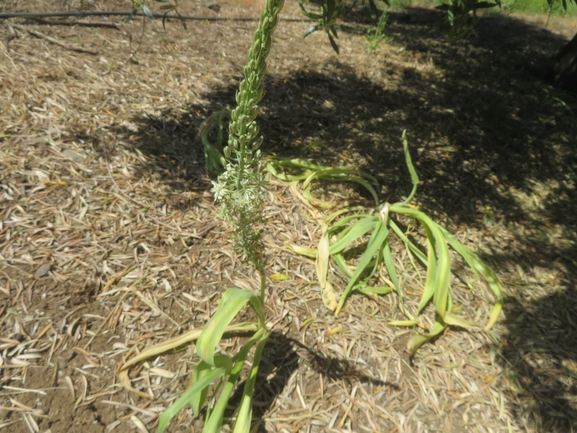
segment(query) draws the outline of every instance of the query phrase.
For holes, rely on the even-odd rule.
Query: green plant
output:
[[[366,32],[365,36],[365,40],[366,50],[370,53],[374,52],[378,47],[381,41],[389,42],[392,41],[392,37],[386,35],[384,32],[387,20],[387,14],[383,11],[377,24],[373,26]]]
[[[206,167],[210,174],[217,177],[224,172],[223,157],[223,143],[224,119],[229,118],[230,117],[230,113],[224,109],[213,114],[201,124],[197,135],[200,139],[203,145],[205,156],[205,161]],[[216,129],[217,131],[215,140],[212,144],[209,140],[209,135]]]
[[[444,228],[409,203],[416,192],[419,180],[411,160],[405,133],[403,133],[404,151],[413,186],[412,192],[406,200],[395,204],[384,203],[372,211],[366,208],[342,209],[329,215],[321,221],[322,235],[317,248],[313,249],[290,245],[290,249],[296,253],[316,259],[316,266],[323,300],[326,306],[338,316],[350,294],[356,292],[368,295],[383,295],[395,290],[401,301],[401,308],[407,320],[389,322],[397,326],[416,326],[420,324],[418,316],[432,300],[435,308],[435,324],[427,335],[418,334],[409,340],[408,347],[411,356],[423,344],[438,336],[450,325],[468,328],[476,325],[454,314],[451,286],[451,259],[449,247],[459,254],[475,273],[483,277],[497,297],[497,301],[492,310],[486,329],[494,325],[502,308],[503,301],[502,286],[495,274],[480,258],[464,246]],[[427,273],[422,296],[416,312],[412,313],[404,306],[402,290],[392,251],[393,244],[390,239],[392,234],[396,235],[412,257],[420,261]],[[395,214],[407,216],[418,222],[423,227],[428,252],[424,253],[420,246],[407,235],[393,218]],[[348,281],[338,303],[328,271],[331,256],[335,265]],[[355,263],[347,259],[348,253],[355,250],[360,241],[363,246],[363,252]],[[370,286],[373,277],[386,285]],[[360,210],[365,212],[345,215]]]
[[[318,24],[312,26],[304,32],[303,37],[304,38],[317,31],[323,31],[327,33],[331,46],[338,55],[339,51],[339,48],[334,39],[339,37],[337,31],[341,27],[336,23],[338,19],[348,14],[355,4],[356,0],[352,4],[347,4],[345,0],[325,0],[321,6],[321,10],[320,13],[310,12],[305,9],[305,5],[309,2],[305,0],[298,0],[302,12],[307,18],[318,20]]]
[[[263,177],[263,165],[259,148],[262,141],[256,121],[258,105],[263,95],[263,78],[266,72],[266,60],[270,50],[273,35],[284,0],[267,0],[249,52],[247,65],[236,98],[237,106],[231,113],[228,145],[224,148],[221,163],[224,169],[214,184],[215,199],[221,204],[221,218],[231,226],[236,249],[243,259],[257,270],[261,279],[259,293],[244,289],[232,288],[224,293],[215,313],[203,328],[190,331],[184,335],[152,347],[132,359],[121,368],[119,375],[121,382],[129,389],[133,390],[128,377],[129,368],[151,357],[183,345],[196,341],[196,354],[200,360],[193,370],[189,388],[160,416],[158,432],[162,433],[176,413],[186,405],[191,405],[197,417],[207,401],[203,432],[220,432],[229,399],[239,380],[248,356],[254,347],[253,361],[246,378],[234,428],[234,433],[248,433],[251,427],[252,415],[252,398],[261,355],[270,333],[265,324],[265,298],[266,278],[264,266],[264,249],[258,225],[262,220],[264,182]],[[217,352],[217,346],[223,337],[232,332],[253,332],[236,354],[232,355]],[[257,316],[257,322],[230,324],[245,306],[249,306]],[[215,125],[222,125],[223,112],[219,112],[205,125],[200,134],[204,138]],[[222,140],[222,132],[219,127],[216,140]]]
[[[438,6],[437,9],[447,12],[447,18],[449,25],[449,30],[448,34],[451,39],[458,39],[464,37],[472,30],[477,23],[478,19],[476,14],[477,10],[492,8],[497,6],[501,7],[501,0],[496,0],[493,2],[474,0],[449,0],[449,2]],[[470,14],[472,11],[472,17]]]

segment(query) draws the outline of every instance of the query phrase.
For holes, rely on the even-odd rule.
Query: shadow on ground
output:
[[[502,343],[502,361],[507,368],[511,386],[506,392],[508,400],[513,402],[512,411],[516,418],[532,424],[535,431],[559,433],[573,431],[577,425],[577,409],[575,403],[577,396],[577,347],[574,342],[577,331],[577,294],[575,287],[527,302],[521,302],[516,298],[509,298],[506,307],[506,323],[508,331]],[[530,291],[526,296],[531,297]]]
[[[324,164],[354,165],[376,176],[384,186],[383,198],[396,201],[410,190],[400,139],[402,130],[406,129],[422,183],[417,195],[421,208],[451,221],[455,230],[464,225],[492,233],[483,257],[503,268],[516,265],[529,274],[539,267],[559,274],[557,283],[567,289],[533,299],[531,285],[515,290],[506,307],[507,344],[503,343],[502,360],[506,371],[515,371],[509,409],[519,418],[519,427],[528,418],[538,431],[562,432],[577,422],[575,378],[577,355],[571,336],[575,334],[576,300],[573,283],[577,279],[575,233],[577,222],[577,197],[575,190],[577,151],[575,147],[577,98],[552,87],[545,81],[548,61],[566,41],[559,36],[507,16],[490,16],[481,19],[475,34],[454,44],[447,41],[433,11],[410,9],[407,14],[418,15],[420,20],[396,20],[388,28],[393,50],[406,52],[405,57],[380,55],[379,67],[364,71],[337,58],[321,65],[312,63],[295,72],[268,76],[260,124],[266,139],[263,151],[269,155],[305,158]],[[137,131],[119,130],[141,152],[154,158],[154,165],[142,167],[142,171],[157,171],[175,190],[186,190],[200,182],[210,185],[204,168],[202,146],[193,139],[200,123],[216,110],[231,108],[237,86],[214,89],[202,97],[211,103],[186,107],[186,110],[133,120],[142,127]],[[511,229],[504,238],[493,232],[498,223]],[[266,365],[262,372],[269,373],[277,367]],[[386,76],[388,80],[372,80],[370,76]]]
[[[329,381],[370,382],[376,385],[396,387],[396,385],[385,382],[369,375],[356,364],[340,358],[326,356],[281,333],[273,332],[270,337],[263,352],[259,368],[257,383],[255,387],[253,408],[254,418],[253,423],[258,425],[258,432],[267,432],[263,418],[278,398],[284,399],[283,408],[287,409],[302,408],[300,401],[287,400],[282,394],[286,392],[288,387],[296,385],[290,380],[294,379],[293,374],[298,370],[300,362],[304,362],[316,375],[322,375],[324,379]],[[241,383],[229,401],[229,407],[237,407],[241,399],[244,383]]]

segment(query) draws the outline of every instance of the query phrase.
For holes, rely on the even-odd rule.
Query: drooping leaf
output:
[[[339,48],[335,41],[333,37],[330,33],[327,33],[329,38],[330,43],[334,51],[338,54],[339,54]]]
[[[447,311],[444,318],[444,322],[448,325],[452,326],[456,326],[464,328],[476,328],[477,326],[476,324],[472,322],[462,318],[452,313],[448,312]]]
[[[335,316],[338,316],[350,292],[357,282],[361,275],[369,264],[372,262],[373,258],[379,251],[388,234],[388,229],[379,221],[368,243],[365,251],[361,257],[354,273],[341,296],[339,303],[335,312]]]
[[[446,325],[438,321],[434,323],[434,324],[429,334],[419,334],[412,337],[409,341],[407,346],[410,356],[413,356],[418,349],[424,344],[439,336],[446,328]]]
[[[264,323],[264,307],[260,298],[257,294],[249,290],[237,289],[228,289],[223,296],[216,312],[207,323],[197,341],[196,353],[199,357],[210,365],[215,367],[215,361],[214,359],[216,346],[220,341],[224,332],[229,324],[246,304],[250,304],[259,317],[259,323]]]
[[[318,254],[318,250],[299,246],[291,244],[286,244],[284,245],[298,255],[300,255],[311,258],[316,259]]]

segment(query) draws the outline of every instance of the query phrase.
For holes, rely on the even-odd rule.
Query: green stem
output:
[[[260,297],[264,304],[265,300],[266,279],[266,276],[264,266],[260,262],[257,266],[257,271],[259,272],[260,280]]]

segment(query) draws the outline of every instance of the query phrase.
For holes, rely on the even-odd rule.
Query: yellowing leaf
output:
[[[275,273],[270,276],[271,279],[275,281],[283,281],[290,280],[290,277],[287,275],[279,273]]]

